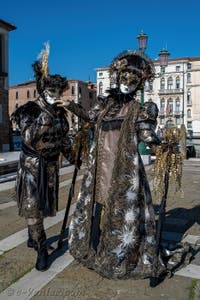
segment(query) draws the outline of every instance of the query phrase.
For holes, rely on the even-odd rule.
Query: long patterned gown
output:
[[[80,192],[78,197],[75,211],[70,224],[69,241],[70,252],[80,262],[104,276],[110,278],[127,278],[131,277],[140,278],[151,276],[155,260],[156,242],[155,238],[156,232],[154,213],[150,191],[142,160],[138,151],[138,143],[142,140],[148,143],[159,143],[154,131],[158,112],[157,107],[154,103],[148,102],[142,107],[136,100],[126,101],[126,97],[119,102],[113,97],[108,97],[105,103],[99,104],[91,111],[87,113],[74,103],[71,103],[69,109],[82,118],[95,124],[94,140],[90,150],[87,167]],[[94,220],[93,214],[95,206],[101,204],[103,208],[100,214],[100,239],[97,248],[92,247],[92,228]],[[161,271],[164,267],[161,262],[158,266]]]

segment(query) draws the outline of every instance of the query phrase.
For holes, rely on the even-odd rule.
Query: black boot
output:
[[[38,271],[44,271],[48,269],[48,254],[46,244],[46,237],[44,238],[40,241],[38,242],[38,246],[37,253],[38,253],[36,262],[35,267]]]
[[[40,271],[44,271],[47,270],[48,266],[48,255],[46,243],[46,236],[43,224],[43,220],[42,219],[38,219],[36,223],[32,225],[28,225],[28,230],[30,238],[29,240],[28,238],[27,246],[28,244],[28,243],[33,245],[34,248],[37,252],[37,258],[35,266],[36,269]]]
[[[32,248],[34,248],[37,252],[37,244],[33,239],[29,229],[28,227],[28,234],[27,247]]]

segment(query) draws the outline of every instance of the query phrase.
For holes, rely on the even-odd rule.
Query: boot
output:
[[[28,227],[28,234],[27,247],[32,248],[34,248],[37,252],[37,244],[33,239],[29,229]]]
[[[37,253],[38,253],[36,262],[35,267],[38,271],[44,271],[48,269],[48,254],[46,244],[46,237],[42,239],[38,242],[38,246]]]
[[[44,271],[47,270],[48,266],[48,255],[46,243],[46,236],[43,225],[43,221],[42,219],[38,219],[36,223],[32,225],[28,225],[28,229],[30,236],[30,240],[28,240],[27,244],[31,242],[34,248],[37,252],[37,258],[35,266],[36,269],[40,271]]]

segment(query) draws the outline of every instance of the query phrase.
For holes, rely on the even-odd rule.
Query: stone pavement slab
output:
[[[200,245],[200,236],[189,235],[189,233],[183,240],[183,242],[187,242],[194,245]]]
[[[167,279],[154,288],[149,287],[149,279],[137,280],[132,279],[124,280],[111,280],[102,277],[93,271],[86,268],[75,261],[60,273],[47,285],[37,294],[31,300],[44,300],[48,299],[63,300],[126,300],[151,300],[149,299],[158,300],[188,300],[190,292],[191,282],[190,278],[175,276],[171,279]]]
[[[176,275],[188,277],[196,279],[200,279],[200,266],[195,265],[191,264],[189,264],[189,265],[176,272]]]
[[[1,255],[6,251],[8,251],[14,248],[23,243],[27,240],[28,237],[27,228],[24,229],[15,233],[0,241],[0,255]],[[55,217],[49,217],[44,220],[44,228],[47,229],[64,220],[65,210],[64,208],[63,210],[59,211]],[[70,217],[72,213],[73,213],[75,205],[71,205],[69,215]]]
[[[51,266],[51,268],[44,272],[40,272],[35,269],[35,268],[31,270],[31,271],[21,278],[15,283],[10,286],[6,289],[0,294],[0,300],[9,300],[7,299],[14,300],[26,300],[30,299],[39,291],[50,281],[60,272],[65,268],[73,261],[73,257],[67,252],[66,252],[54,262]]]
[[[34,297],[32,294],[32,299],[37,300],[50,299],[61,300],[91,300],[95,299],[108,300],[145,300],[153,299],[158,300],[162,299],[167,300],[188,300],[194,281],[197,282],[196,287],[196,292],[195,297],[198,297],[198,280],[191,278],[177,275],[166,279],[154,288],[150,288],[148,279],[142,280],[110,280],[102,277],[94,272],[84,267],[74,260],[69,266],[60,272],[48,283],[45,281],[45,285],[39,291],[35,285]],[[167,207],[167,218],[178,218],[186,220],[191,219],[190,229],[186,225],[184,230],[179,232],[172,232],[175,234],[181,234],[181,237],[189,235],[199,236],[199,207],[200,191],[198,182],[200,178],[200,169],[190,165],[190,167],[185,169],[183,176],[184,197],[180,197],[180,195],[174,194],[174,191],[170,192]],[[32,250],[26,248],[23,244],[1,256],[0,261],[0,283],[4,284],[4,288],[12,284],[12,280],[17,280],[16,285],[20,281],[19,277],[28,276],[29,272],[33,268],[35,257]],[[55,226],[50,227],[51,234],[55,230]],[[198,257],[191,265],[198,263]],[[23,271],[17,271],[16,267],[21,268]],[[19,288],[15,295],[21,293]],[[4,277],[8,276],[7,280],[1,279]],[[194,168],[198,172],[193,172]],[[60,229],[60,224],[58,228],[56,232]],[[67,263],[65,258],[63,263]],[[12,300],[10,297],[5,299]],[[64,196],[64,190],[61,195]],[[61,257],[55,260],[57,262]],[[28,274],[24,276],[23,272]],[[24,254],[22,258],[21,253]]]

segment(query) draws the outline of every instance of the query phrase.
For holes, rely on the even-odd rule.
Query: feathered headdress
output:
[[[37,59],[41,61],[41,69],[42,75],[43,77],[47,77],[49,73],[48,63],[48,59],[50,51],[50,47],[49,42],[45,42],[47,43],[44,43],[45,48],[41,50],[41,51],[38,56]]]
[[[41,50],[41,51],[37,57],[37,59],[33,64],[32,66],[34,71],[34,75],[36,79],[37,88],[39,93],[43,90],[44,86],[44,79],[48,77],[49,73],[48,63],[48,59],[50,51],[50,47],[49,42],[45,42],[47,43],[44,43],[45,48]]]

